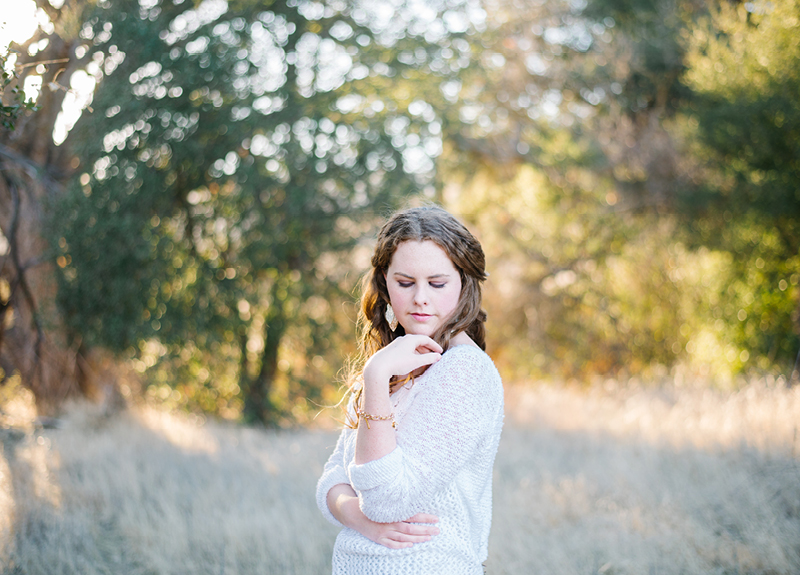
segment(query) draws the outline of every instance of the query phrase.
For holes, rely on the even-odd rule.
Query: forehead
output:
[[[431,240],[417,241],[411,240],[400,243],[392,257],[388,271],[391,273],[396,271],[407,273],[413,271],[430,275],[455,272],[456,268],[445,251],[437,244]]]

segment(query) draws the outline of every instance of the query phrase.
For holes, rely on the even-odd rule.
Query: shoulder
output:
[[[474,344],[462,344],[452,347],[444,353],[440,362],[447,362],[454,365],[479,365],[491,370],[496,371],[493,361],[487,353]]]
[[[502,394],[502,384],[499,373],[489,355],[475,345],[464,344],[453,347],[444,353],[440,361],[433,365],[430,369],[431,379],[444,381],[453,380],[462,382],[470,380],[475,386],[489,390],[499,390]]]
[[[479,420],[495,421],[497,414],[502,414],[504,403],[504,393],[501,378],[491,358],[477,346],[467,345],[458,345],[446,351],[438,362],[432,365],[421,380],[419,392],[424,399],[426,407],[431,409],[435,406],[446,410],[455,409],[465,417],[475,422]]]

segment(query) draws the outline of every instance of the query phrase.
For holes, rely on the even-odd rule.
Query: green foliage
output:
[[[696,136],[710,151],[710,159],[730,182],[710,194],[722,200],[737,218],[752,211],[763,214],[778,225],[788,244],[795,247],[800,239],[796,223],[800,214],[800,197],[797,184],[800,178],[800,104],[797,97],[800,93],[800,45],[797,40],[800,4],[785,0],[772,5],[753,4],[749,13],[742,4],[734,7],[723,4],[710,20],[701,23],[688,40],[691,50],[688,61],[692,65],[685,79],[697,94],[691,110],[697,126]]]
[[[142,8],[133,0],[100,3],[80,34],[96,49],[106,75],[93,99],[94,114],[83,115],[68,141],[81,158],[81,168],[66,197],[54,210],[54,240],[60,247],[61,282],[58,300],[71,328],[89,345],[100,345],[134,359],[161,396],[168,385],[179,391],[174,400],[203,409],[231,412],[242,406],[248,418],[272,422],[300,396],[314,402],[335,376],[342,339],[353,336],[340,305],[353,283],[349,253],[376,215],[429,184],[432,165],[427,157],[441,145],[435,110],[423,100],[447,76],[432,69],[443,48],[388,26],[379,34],[362,13],[343,4],[277,3],[238,2],[215,14],[209,5],[165,2]]]
[[[685,68],[685,49],[681,40],[682,33],[696,15],[704,11],[704,4],[672,0],[592,0],[581,14],[590,21],[612,23],[614,28],[611,50],[616,52],[616,57],[609,58],[595,76],[598,80],[604,76],[615,78],[620,87],[612,92],[614,101],[631,115],[656,109],[663,114],[672,115],[691,93],[679,79]]]
[[[7,70],[7,55],[0,54],[0,124],[6,130],[10,132],[15,129],[16,122],[22,114],[29,110],[31,112],[37,109],[34,100],[25,100],[25,97],[18,83],[18,75],[15,69]]]
[[[734,253],[735,280],[728,289],[729,302],[723,315],[736,342],[749,351],[749,364],[765,368],[777,362],[786,365],[794,359],[800,342],[797,317],[800,292],[796,287],[800,273],[800,102],[800,45],[798,38],[800,4],[793,0],[742,5],[720,4],[708,19],[701,21],[687,38],[689,68],[685,80],[696,93],[682,135],[698,143],[691,148],[705,163],[695,185],[689,186],[681,197],[693,240]]]
[[[513,378],[525,379],[533,375],[554,379],[583,378],[596,374],[618,376],[646,373],[655,365],[670,366],[677,362],[692,363],[707,373],[724,374],[739,357],[739,349],[727,342],[712,313],[729,282],[730,259],[723,253],[706,250],[691,251],[675,240],[675,221],[650,215],[615,212],[598,191],[614,189],[608,183],[602,184],[590,170],[571,170],[559,189],[543,172],[522,166],[513,178],[498,184],[487,173],[468,182],[448,204],[461,213],[479,230],[491,265],[487,296],[494,357]]]
[[[494,145],[455,146],[446,168],[460,181],[447,197],[449,204],[469,217],[483,233],[506,285],[492,288],[489,305],[502,333],[498,353],[523,376],[530,371],[580,377],[593,373],[638,372],[653,364],[689,363],[720,375],[748,368],[773,369],[793,359],[797,346],[797,192],[798,142],[792,122],[797,116],[797,10],[792,3],[751,7],[723,8],[709,21],[709,6],[694,3],[599,0],[584,5],[553,2],[524,13],[516,3],[498,3],[497,26],[484,40],[487,54],[503,54],[504,67],[484,70],[482,90],[472,104],[481,111],[469,135]],[[737,14],[736,26],[722,21]]]
[[[290,415],[301,420],[315,402],[326,403],[344,351],[351,349],[355,310],[344,306],[362,268],[359,243],[388,210],[413,193],[434,193],[481,234],[489,259],[490,344],[501,362],[521,377],[537,374],[567,377],[638,372],[683,361],[719,373],[784,365],[796,353],[800,266],[799,72],[796,0],[735,6],[640,0],[542,3],[485,2],[488,19],[447,16],[424,20],[402,3],[390,20],[367,4],[237,1],[214,13],[212,3],[112,1],[100,3],[84,23],[79,38],[103,75],[93,102],[66,142],[82,161],[67,195],[54,207],[52,232],[62,276],[58,299],[69,326],[85,345],[102,345],[125,357],[144,375],[154,396],[178,405],[273,422]]]
[[[680,62],[666,78],[663,61],[657,65],[642,55],[650,27],[665,35],[663,22],[646,16],[616,24],[611,7],[597,13],[583,10],[575,4],[552,3],[527,19],[510,18],[486,51],[502,53],[507,65],[495,74],[491,91],[485,89],[480,103],[487,116],[495,117],[493,138],[518,137],[510,152],[501,145],[481,156],[448,158],[452,177],[463,181],[445,196],[449,206],[463,214],[480,230],[494,267],[486,301],[500,361],[522,379],[532,374],[583,378],[593,373],[615,374],[639,372],[654,364],[670,365],[684,357],[690,335],[679,330],[698,310],[690,304],[697,288],[678,277],[686,262],[673,258],[682,249],[670,238],[674,225],[655,211],[673,174],[668,170],[661,179],[653,178],[652,169],[665,165],[659,155],[665,135],[647,120],[648,114],[676,105],[674,95],[665,101],[661,93],[672,94]],[[478,118],[472,137],[479,137],[483,116]]]

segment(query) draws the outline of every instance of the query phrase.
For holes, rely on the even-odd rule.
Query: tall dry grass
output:
[[[622,389],[612,385],[584,390],[527,386],[507,390],[508,418],[496,463],[494,519],[488,566],[490,574],[660,574],[677,573],[800,574],[800,471],[796,431],[800,415],[800,389],[789,390],[761,380],[729,394],[701,389]],[[34,428],[25,417],[25,406],[5,406],[0,463],[0,564],[3,574],[319,574],[330,572],[330,554],[336,530],[320,517],[313,499],[315,482],[337,435],[324,430],[269,431],[237,428],[140,407],[112,415],[93,407],[75,406],[58,429]]]
[[[540,387],[509,390],[509,418],[496,466],[494,530],[490,549],[493,572],[502,573],[759,574],[800,574],[800,471],[797,430],[800,419],[800,390],[758,380],[733,393],[701,388],[622,389],[613,384],[588,390]]]

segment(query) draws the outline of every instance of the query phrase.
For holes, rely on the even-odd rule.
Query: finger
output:
[[[426,348],[439,353],[443,352],[443,348],[434,340],[430,336],[419,334],[408,334],[396,339],[395,342],[410,342],[417,349],[422,348]]]
[[[386,538],[396,542],[419,543],[431,540],[433,536],[438,533],[419,533],[413,534],[402,531],[394,531],[386,534]],[[423,528],[427,530],[431,528]]]
[[[413,536],[411,537],[411,541],[414,543],[421,543],[429,541],[431,541],[435,535],[438,535],[438,533],[433,533],[429,534]]]
[[[417,535],[401,534],[395,534],[391,539],[396,542],[411,543],[413,544],[426,542],[431,540],[435,534],[421,534]]]
[[[418,335],[414,337],[416,337],[422,341],[417,344],[417,349],[428,349],[432,351],[437,353],[441,353],[445,350],[434,340],[428,336],[422,335]]]
[[[404,523],[397,527],[397,531],[412,537],[427,537],[439,534],[440,531],[438,527],[432,524],[424,524],[420,525],[411,523]]]
[[[437,362],[442,358],[441,354],[437,353],[428,353],[415,356],[414,361],[415,366],[414,369],[427,365],[431,365]]]
[[[440,532],[439,528],[433,525],[407,525],[402,529],[403,537],[398,536],[397,538],[401,540],[414,541],[425,541],[429,540],[434,536],[439,534]]]
[[[441,348],[437,348],[435,349],[429,346],[423,345],[414,349],[414,353],[419,355],[423,355],[431,353],[439,355],[442,353]]]
[[[431,514],[419,513],[403,521],[406,523],[438,523],[440,519],[436,516]]]

